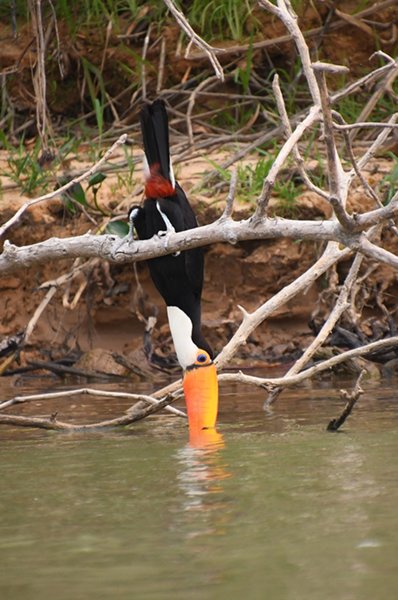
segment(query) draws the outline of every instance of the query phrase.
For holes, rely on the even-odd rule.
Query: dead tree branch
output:
[[[105,391],[92,388],[82,388],[50,393],[21,396],[17,396],[7,401],[0,402],[0,410],[3,410],[17,404],[26,403],[32,401],[55,399],[63,398],[65,397],[70,398],[77,395],[88,395],[100,397],[126,399],[142,402],[146,405],[151,405],[158,406],[160,402],[151,396],[139,394],[133,394],[125,392]],[[178,416],[186,418],[186,414],[175,407],[165,405],[163,408],[168,412]]]
[[[340,390],[340,397],[347,401],[345,406],[342,412],[338,417],[333,419],[328,423],[327,427],[327,431],[331,431],[336,432],[344,423],[348,417],[351,413],[356,403],[359,398],[364,392],[361,386],[362,379],[366,372],[365,370],[362,370],[356,382],[354,390],[350,393],[345,390]]]
[[[270,390],[281,385],[288,387],[294,386],[342,363],[353,358],[364,356],[381,350],[398,347],[398,336],[394,336],[389,338],[375,342],[370,343],[363,346],[346,351],[331,358],[323,361],[318,364],[298,373],[288,377],[270,378],[264,378],[247,375],[243,373],[229,374],[221,374],[219,378],[221,382],[236,382],[252,385]]]
[[[224,212],[217,221],[202,227],[148,240],[121,243],[115,236],[90,234],[62,239],[53,238],[27,246],[18,247],[5,240],[0,260],[0,273],[5,274],[46,262],[70,258],[102,259],[120,264],[140,261],[218,242],[234,244],[242,241],[287,238],[294,240],[314,240],[326,245],[321,256],[303,273],[251,313],[242,308],[242,321],[236,332],[215,360],[219,368],[224,368],[255,328],[287,302],[305,290],[341,260],[356,253],[350,271],[326,322],[316,338],[284,377],[267,379],[240,374],[221,374],[220,381],[236,381],[261,387],[277,394],[282,388],[297,384],[351,358],[384,348],[398,347],[398,337],[392,337],[348,351],[303,371],[316,350],[323,344],[348,306],[351,292],[359,283],[358,272],[365,256],[398,269],[398,256],[375,243],[374,232],[398,214],[398,191],[387,206],[380,206],[377,195],[364,186],[377,204],[377,208],[358,214],[349,214],[345,206],[355,177],[366,183],[360,172],[375,155],[396,126],[397,115],[393,115],[388,123],[372,124],[382,129],[361,158],[355,159],[348,137],[347,128],[357,124],[345,124],[332,110],[332,104],[363,85],[372,84],[381,76],[390,83],[396,75],[397,62],[383,54],[388,63],[331,96],[328,91],[325,73],[341,73],[344,67],[311,62],[310,52],[289,0],[260,0],[259,4],[282,21],[296,45],[313,104],[300,114],[289,119],[277,76],[273,80],[273,88],[282,125],[272,132],[262,132],[256,139],[243,137],[251,142],[229,160],[228,166],[278,132],[284,132],[286,138],[263,184],[262,190],[251,217],[241,221],[233,221],[232,213],[237,177],[235,171],[231,177],[230,188]],[[281,177],[290,157],[295,159],[302,177],[308,188],[329,201],[336,217],[324,221],[271,218],[267,215],[268,204],[277,179]],[[85,430],[127,425],[167,406],[182,394],[180,382],[176,382],[148,396],[128,395],[135,403],[119,418],[88,424],[71,424],[58,420],[57,416],[31,418],[0,414],[0,423],[60,430]],[[177,117],[186,120],[189,138],[180,147],[180,158],[193,141],[193,110],[197,96],[224,75],[215,50],[197,35],[172,0],[163,0],[190,41],[205,51],[217,75],[206,78],[176,110]],[[299,143],[315,124],[323,123],[323,146],[326,150],[329,185],[327,191],[313,184],[306,171]],[[56,191],[25,203],[0,229],[0,237],[17,223],[24,212],[32,205],[60,195],[72,186],[93,174],[127,138],[123,134],[94,166]],[[339,154],[337,131],[342,128],[345,135],[352,168],[345,170]],[[48,282],[50,289],[26,330],[29,335],[56,288],[56,283]],[[27,400],[27,396],[0,403],[0,410]],[[346,419],[360,392],[360,377],[351,399],[357,397],[344,412]],[[144,57],[149,46],[151,32],[148,28],[143,50]],[[340,417],[333,426],[336,430],[343,422]],[[202,149],[210,145],[213,140],[204,140]],[[146,88],[143,80],[141,93],[145,99]],[[212,133],[220,134],[220,128],[214,127]],[[80,393],[93,393],[87,387]],[[180,411],[170,408],[171,412],[181,415]],[[56,282],[65,282],[66,278],[57,278]],[[161,69],[165,59],[161,57]],[[75,274],[80,266],[73,269]]]
[[[61,195],[76,184],[88,178],[96,172],[114,153],[118,147],[126,142],[127,138],[127,134],[123,134],[118,139],[105,153],[101,159],[81,175],[73,179],[64,185],[58,188],[54,191],[35,199],[30,200],[22,205],[14,215],[7,222],[0,226],[0,239],[8,229],[17,223],[25,211],[32,206],[39,203],[56,197]]]
[[[224,81],[224,73],[221,65],[216,56],[215,49],[206,42],[196,33],[188,22],[184,15],[176,6],[172,0],[163,0],[166,5],[175,18],[179,26],[186,34],[193,44],[194,44],[202,50],[209,59],[217,77],[220,81]],[[189,47],[187,50],[186,56],[188,56]]]
[[[46,417],[25,417],[0,413],[0,425],[10,425],[26,427],[33,427],[50,430],[63,431],[90,431],[107,428],[111,428],[130,425],[135,422],[144,418],[150,414],[152,414],[167,407],[174,398],[167,396],[163,399],[154,403],[152,397],[144,396],[140,400],[147,404],[147,408],[141,412],[129,410],[123,415],[119,417],[98,422],[86,424],[78,424],[70,423],[58,420],[57,414]],[[140,399],[138,395],[136,399]]]

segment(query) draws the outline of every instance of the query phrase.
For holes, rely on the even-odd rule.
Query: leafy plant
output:
[[[235,72],[235,76],[234,78],[236,83],[241,83],[244,93],[248,94],[250,91],[249,87],[251,75],[253,60],[253,34],[251,34],[249,48],[247,53],[244,67],[238,66]]]
[[[388,204],[397,192],[398,188],[398,156],[390,151],[388,154],[394,162],[394,165],[390,172],[382,179],[381,184],[381,188],[384,192],[383,204]]]
[[[9,177],[13,181],[19,186],[23,193],[30,196],[37,187],[45,190],[48,185],[48,171],[41,165],[40,160],[41,146],[40,141],[38,138],[32,150],[28,150],[25,146],[22,139],[17,149],[8,144],[4,144],[8,151],[7,164],[8,168],[0,172],[1,175]]]
[[[250,164],[243,166],[238,166],[237,174],[238,178],[238,196],[242,197],[245,201],[255,201],[262,189],[264,180],[268,174],[275,158],[269,154],[268,156],[260,158],[254,166]]]
[[[77,206],[81,206],[87,209],[95,210],[103,215],[108,214],[98,205],[97,194],[103,182],[107,176],[101,172],[97,172],[89,180],[85,191],[80,183],[77,183],[72,186],[61,195],[66,208],[70,214],[77,214]],[[89,203],[86,192],[91,188],[92,189],[94,201],[94,207]],[[66,177],[59,179],[59,185],[61,186],[66,184],[70,180]]]
[[[239,165],[237,169],[237,175],[236,194],[238,198],[246,202],[254,202],[257,196],[261,191],[264,179],[268,174],[274,159],[273,155],[266,154],[259,159],[255,165],[249,164],[243,165]],[[230,182],[231,176],[231,171],[227,169],[224,169],[212,160],[208,159],[208,161],[219,174],[222,180],[226,182]]]
[[[274,188],[274,192],[278,198],[278,210],[282,216],[287,217],[294,217],[297,211],[296,198],[301,190],[301,186],[297,186],[293,179],[288,180],[283,182],[276,182]]]
[[[126,188],[127,192],[131,192],[135,184],[134,171],[135,173],[135,165],[132,153],[130,147],[124,144],[123,149],[127,166],[127,171],[124,171],[124,175],[122,171],[117,171],[117,184],[116,189],[122,188]]]
[[[21,139],[19,145],[15,147],[8,143],[5,134],[1,132],[0,137],[1,144],[7,151],[7,169],[0,171],[0,175],[8,177],[28,196],[32,195],[35,190],[40,189],[45,191],[48,187],[54,171],[70,153],[74,147],[75,143],[73,139],[68,140],[61,145],[51,161],[51,170],[43,164],[43,160],[40,138],[37,139],[32,149],[27,149],[23,139]]]
[[[203,0],[193,0],[191,6],[187,12],[187,16],[193,26],[199,28],[202,35],[208,39],[218,36],[224,39],[230,37],[235,40],[240,40],[244,37],[246,21],[252,16],[253,4],[247,0],[214,0],[204,3]]]
[[[129,233],[129,226],[127,222],[125,221],[112,221],[107,224],[107,225],[105,229],[106,233],[113,235],[117,235],[118,237],[123,238]]]

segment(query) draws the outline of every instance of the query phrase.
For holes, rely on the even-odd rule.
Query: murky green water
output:
[[[246,388],[232,388],[223,394],[219,430],[223,438],[218,444],[202,449],[189,447],[185,425],[174,417],[154,417],[126,433],[61,434],[0,428],[0,600],[72,599],[205,600],[221,599],[324,600],[396,600],[398,592],[398,416],[397,382],[391,382],[388,387],[371,387],[340,434],[326,433],[325,426],[341,409],[336,392],[326,386],[290,392],[281,398],[272,415],[262,413],[261,399]],[[95,412],[103,408],[94,399]]]

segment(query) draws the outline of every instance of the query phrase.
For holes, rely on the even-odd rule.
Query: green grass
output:
[[[187,9],[185,3],[179,2],[184,8],[187,16],[192,26],[198,30],[206,39],[213,39],[216,37],[220,39],[232,39],[237,41],[242,39],[247,33],[247,26],[249,19],[252,26],[256,26],[256,21],[252,16],[252,14],[255,3],[248,0],[212,0],[205,2],[202,0],[193,0]]]
[[[393,160],[394,164],[390,172],[382,179],[381,184],[381,190],[383,194],[383,204],[388,204],[396,193],[398,189],[398,156],[390,151],[387,155]]]
[[[117,31],[120,17],[126,20],[145,18],[145,14],[139,12],[144,8],[150,8],[151,17],[155,22],[163,19],[166,13],[166,8],[163,2],[155,0],[148,2],[144,0],[57,0],[53,2],[55,13],[58,23],[62,22],[66,24],[68,31],[73,40],[82,29],[89,27],[100,27],[105,36],[106,25],[111,21]],[[15,17],[19,26],[30,20],[30,12],[27,0],[15,0]],[[11,24],[13,17],[13,13],[11,0],[0,0],[0,21]],[[44,18],[52,16],[53,12],[49,2],[42,2]]]
[[[272,153],[259,150],[262,155],[255,164],[238,165],[237,170],[236,198],[240,201],[249,204],[254,204],[262,191],[264,180],[267,176],[275,159],[276,151],[275,147]],[[302,186],[298,184],[288,175],[285,180],[276,182],[274,188],[274,194],[277,198],[277,206],[276,213],[285,217],[290,217],[296,215],[296,197],[302,190]],[[222,168],[213,161],[209,161],[218,173],[221,179],[229,183],[231,179],[231,171]]]
[[[3,143],[8,152],[7,163],[8,167],[6,170],[0,171],[0,175],[9,177],[15,183],[19,186],[22,192],[29,196],[37,189],[46,190],[48,185],[48,171],[42,168],[39,161],[40,151],[40,140],[38,137],[32,150],[26,150],[22,139],[17,149]]]
[[[2,146],[7,152],[7,168],[0,171],[0,175],[10,178],[21,190],[25,194],[30,196],[38,190],[44,192],[49,188],[50,183],[53,179],[56,171],[62,163],[76,148],[76,141],[73,139],[67,140],[61,143],[54,158],[49,166],[43,166],[40,159],[41,155],[41,145],[39,137],[36,140],[34,146],[30,149],[26,148],[23,137],[20,141],[19,145],[15,147],[8,143],[5,135],[2,131],[0,137],[0,142]]]

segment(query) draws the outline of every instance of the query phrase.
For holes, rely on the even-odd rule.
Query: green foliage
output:
[[[47,190],[51,179],[51,175],[58,168],[73,149],[75,142],[74,140],[68,140],[62,144],[51,162],[51,169],[43,165],[41,159],[41,146],[40,139],[37,138],[34,146],[30,151],[26,147],[22,138],[17,148],[9,144],[4,133],[0,131],[0,143],[7,151],[7,168],[0,171],[0,175],[8,177],[20,188],[22,192],[29,196],[36,190]]]
[[[394,161],[394,165],[392,169],[383,179],[381,183],[381,188],[384,193],[383,204],[388,204],[397,192],[398,188],[398,156],[391,152],[387,154],[389,154],[390,158]]]
[[[296,200],[297,195],[301,192],[301,187],[295,183],[293,179],[289,179],[283,183],[276,181],[274,188],[274,192],[278,198],[278,212],[284,217],[292,217],[296,216],[297,211]]]
[[[85,81],[87,85],[95,114],[96,114],[98,127],[102,126],[102,114],[100,114],[100,106],[104,104],[106,100],[106,89],[102,73],[98,67],[87,60],[86,58],[82,57],[81,61],[83,66]],[[100,95],[101,102],[99,104],[98,95]]]
[[[353,95],[344,97],[340,100],[336,106],[337,110],[348,123],[352,123],[357,120],[362,110],[363,106],[359,98],[357,98]]]
[[[77,213],[79,205],[88,210],[93,210],[98,212],[103,215],[107,215],[99,205],[97,198],[97,194],[103,182],[107,177],[103,172],[98,172],[89,178],[86,189],[85,191],[80,183],[76,183],[63,193],[61,197],[68,212],[73,215]],[[87,196],[87,192],[90,188],[93,192],[94,206],[89,203]],[[64,177],[59,180],[59,186],[61,187],[70,181],[68,177]]]
[[[251,35],[249,48],[246,56],[246,60],[244,68],[238,66],[236,70],[234,79],[236,83],[240,83],[243,89],[244,93],[248,94],[250,93],[250,89],[249,85],[250,81],[253,62],[253,35]]]
[[[9,169],[5,174],[9,176],[14,182],[19,184],[22,191],[29,196],[38,187],[44,187],[48,174],[39,166],[40,140],[37,138],[34,148],[30,151],[26,150],[22,142],[15,151],[8,156],[7,162]]]
[[[22,140],[17,148],[14,148],[9,145],[5,146],[8,151],[7,162],[8,168],[0,172],[1,175],[9,177],[15,183],[19,186],[22,192],[30,196],[36,188],[46,190],[48,183],[48,173],[40,164],[39,158],[41,149],[39,140],[38,138],[32,150],[26,149]]]
[[[267,156],[260,158],[254,166],[250,164],[243,166],[239,166],[237,171],[238,181],[237,192],[239,197],[246,201],[254,202],[261,192],[264,180],[273,164],[274,156],[268,154]]]
[[[166,11],[165,5],[161,2],[154,0],[147,2],[144,0],[58,0],[54,3],[54,8],[58,21],[63,20],[68,26],[69,33],[74,34],[82,28],[91,25],[106,25],[110,21],[117,24],[117,19],[119,15],[123,15],[129,18],[137,18],[141,8],[149,6],[154,19],[160,18]],[[14,13],[16,18],[26,20],[29,18],[29,3],[25,0],[15,0],[15,10],[12,6],[11,0],[6,1],[2,0],[0,3],[0,19],[6,21],[12,19]],[[43,9],[48,14],[52,13],[52,9],[49,3],[43,3]]]
[[[125,188],[129,193],[133,190],[136,180],[134,179],[135,165],[130,146],[124,145],[122,148],[124,152],[127,165],[127,171],[118,170],[117,175],[117,184],[116,189]]]
[[[117,235],[118,237],[123,238],[128,235],[129,231],[129,226],[127,222],[125,221],[112,221],[107,224],[106,229],[105,228],[106,233],[113,235]]]
[[[237,198],[245,202],[254,202],[262,189],[264,179],[268,174],[274,160],[273,155],[266,155],[260,158],[255,164],[238,165],[237,172],[237,177],[236,192]],[[231,176],[231,171],[223,168],[213,161],[209,160],[210,163],[219,174],[224,181],[230,182]]]
[[[207,2],[203,2],[203,0],[193,0],[190,6],[186,11],[187,16],[192,26],[198,28],[200,32],[205,38],[210,39],[217,36],[222,39],[229,38],[240,41],[245,34],[246,23],[252,15],[254,3],[247,0],[211,0]]]
[[[237,169],[237,174],[236,195],[238,200],[252,204],[254,204],[261,193],[265,179],[269,173],[275,158],[275,153],[268,153],[260,150],[259,152],[264,155],[254,164],[239,165]],[[302,190],[302,186],[296,183],[289,175],[284,181],[276,181],[273,191],[278,201],[278,207],[277,212],[283,216],[288,217],[293,217],[296,213],[296,197]],[[224,181],[230,182],[231,176],[231,171],[224,169],[212,161],[208,160]]]

